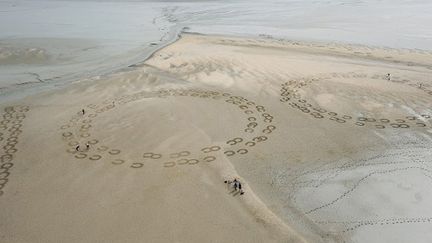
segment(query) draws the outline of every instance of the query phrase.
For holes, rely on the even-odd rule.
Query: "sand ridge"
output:
[[[425,234],[429,223],[427,187],[419,186],[427,180],[430,172],[427,162],[430,155],[431,82],[428,78],[430,58],[428,53],[397,50],[370,49],[372,58],[350,52],[362,51],[363,47],[323,44],[284,42],[272,39],[248,39],[184,34],[179,41],[157,52],[143,64],[133,66],[111,76],[79,81],[69,87],[26,98],[17,103],[2,104],[3,116],[0,141],[5,148],[1,155],[2,160],[13,160],[13,167],[7,169],[7,184],[3,184],[0,198],[1,238],[4,242],[56,241],[75,242],[113,241],[118,242],[203,242],[312,242],[377,241],[380,236],[390,240],[395,234],[402,239],[404,230],[409,230],[412,222],[422,225],[414,234]],[[222,182],[235,177],[242,180],[246,194],[241,195]],[[17,139],[7,137],[13,133],[20,133]],[[403,206],[409,209],[403,212],[396,210]],[[392,56],[392,62],[385,59],[383,55]]]

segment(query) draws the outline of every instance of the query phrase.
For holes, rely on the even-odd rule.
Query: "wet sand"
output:
[[[363,46],[285,41],[270,39],[252,39],[184,34],[180,40],[156,53],[144,63],[107,77],[82,80],[62,89],[43,93],[1,106],[2,116],[0,124],[2,165],[0,207],[0,238],[6,242],[92,242],[96,241],[133,242],[201,242],[205,241],[224,242],[376,242],[382,239],[408,240],[408,232],[419,242],[429,237],[430,205],[428,158],[431,154],[431,108],[432,83],[428,78],[432,71],[431,52],[374,48]],[[246,194],[240,195],[222,182],[235,177],[242,180]],[[90,150],[84,149],[88,141]]]

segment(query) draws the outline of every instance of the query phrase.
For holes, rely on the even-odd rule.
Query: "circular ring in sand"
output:
[[[0,175],[0,179],[5,179],[11,174],[7,171],[3,172],[1,172]]]
[[[219,151],[221,148],[220,146],[210,146],[212,147],[208,147],[201,149],[202,152],[207,153]]]
[[[117,155],[121,153],[121,150],[117,149],[111,149],[108,153],[112,155]]]
[[[242,142],[244,140],[241,138],[236,138],[229,140],[225,143],[232,146]]]
[[[7,137],[7,141],[11,142],[14,141],[18,141],[18,137],[16,136],[12,136],[8,138]]]
[[[289,97],[292,101],[288,103],[291,107],[298,109],[303,112],[306,112],[305,105],[303,104],[310,104],[308,101],[304,102],[304,99],[299,91],[303,87],[310,84],[310,83],[331,78],[339,78],[343,77],[350,78],[362,78],[381,79],[387,81],[386,78],[381,75],[371,75],[352,73],[347,73],[343,74],[336,74],[332,75],[332,77],[324,75],[324,78],[306,78],[298,80],[291,80],[282,84],[281,83],[280,96],[281,101],[286,101]],[[366,124],[363,125],[362,123],[366,122],[375,128],[382,129],[382,126],[376,126],[377,119],[373,118],[359,117],[355,117],[353,118],[359,122],[354,122],[355,125],[360,126],[365,126]],[[432,90],[429,90],[425,87],[405,79],[400,81],[397,77],[393,79],[389,82],[404,84],[421,89],[423,93],[427,91],[432,93]],[[324,114],[325,109],[323,109],[317,105],[318,106],[312,106],[311,109],[316,111],[323,112],[323,116],[335,116],[336,112],[330,110],[328,113]],[[353,117],[345,114],[341,114],[341,117],[345,120],[349,120]],[[418,118],[414,116],[407,116],[403,118],[413,121]],[[395,119],[395,123],[407,123],[404,119],[397,118],[399,119]],[[386,123],[390,123],[390,120],[386,119],[382,119],[377,122]],[[333,120],[341,123],[345,123],[344,121],[340,120]],[[318,118],[314,112],[312,115],[313,117]],[[426,115],[422,118],[431,117],[430,115]],[[396,127],[399,128],[406,128],[406,126]],[[395,127],[393,126],[386,126],[389,127]],[[407,124],[409,128],[411,126]]]
[[[15,124],[10,127],[17,129],[18,129],[22,127],[22,124]]]
[[[268,138],[265,136],[258,136],[260,137],[256,137],[252,139],[254,142],[262,142],[267,140]]]
[[[63,137],[68,138],[74,135],[70,132],[65,132],[61,135],[63,135]]]
[[[4,187],[4,185],[6,185],[8,181],[8,179],[6,178],[2,178],[4,179],[0,179],[0,186],[2,186],[0,189]]]
[[[88,129],[92,127],[92,125],[90,124],[85,124],[80,127],[83,129]]]
[[[4,152],[7,154],[13,154],[17,152],[18,150],[15,148],[11,148],[7,150]]]
[[[248,133],[253,133],[255,130],[251,128],[246,128],[244,131]]]
[[[11,146],[12,148],[16,146],[18,142],[17,140],[13,141],[10,141],[6,143],[8,145],[6,146]]]
[[[11,120],[6,119],[1,121],[0,120],[0,124],[2,125],[6,125],[11,122],[9,121]]]
[[[83,153],[79,153],[75,155],[75,158],[79,159],[83,159],[87,157],[87,154]]]
[[[22,130],[16,130],[16,131],[9,134],[12,136],[17,136],[21,134],[22,132]]]
[[[177,160],[177,164],[182,165],[184,165],[188,163],[188,159],[179,159],[181,160]]]
[[[239,108],[243,110],[245,110],[249,108],[248,106],[244,105],[239,105]]]
[[[168,167],[173,167],[177,164],[174,162],[166,162],[164,163],[164,167],[170,168]]]
[[[195,159],[189,159],[188,162],[189,165],[194,165],[199,163],[199,160]]]
[[[191,153],[188,151],[182,151],[178,153],[174,153],[170,154],[170,156],[168,157],[172,158],[176,158],[189,156]],[[156,159],[161,158],[162,156],[161,154],[160,157],[154,159]],[[153,158],[155,157],[150,157]]]
[[[4,146],[3,147],[4,150],[8,150],[15,147],[16,146],[11,144],[7,144]]]
[[[162,154],[158,154],[151,152],[147,152],[143,154],[143,157],[146,158],[154,159],[158,159],[162,158]]]
[[[237,150],[237,153],[240,154],[244,154],[248,153],[248,150],[246,149],[241,149]]]
[[[258,123],[254,122],[250,122],[252,123],[248,123],[247,126],[247,127],[253,129],[251,128],[256,128],[258,125]]]
[[[13,157],[11,154],[5,154],[1,156],[0,155],[0,160],[2,163],[6,163],[12,161]]]
[[[90,133],[83,133],[79,135],[81,136],[79,137],[86,138],[91,136]]]
[[[255,146],[257,144],[254,142],[249,141],[245,143],[246,146],[251,147]]]
[[[144,164],[142,163],[133,163],[129,166],[132,168],[136,168],[134,169],[139,168],[140,168],[144,166]]]
[[[116,159],[111,162],[111,163],[115,165],[119,165],[125,163],[125,160],[120,159]]]
[[[103,152],[109,149],[109,147],[105,146],[101,146],[97,148],[98,151]]]
[[[65,151],[72,154],[74,154],[78,152],[75,148],[70,148]]]
[[[202,159],[204,162],[211,162],[216,160],[216,157],[214,156],[207,156]]]
[[[98,154],[94,155],[93,155],[88,158],[91,160],[95,160],[93,161],[98,160],[99,160],[103,157],[100,155],[96,155]]]
[[[5,164],[4,162],[1,166],[1,168],[4,168],[9,169],[13,167],[13,163],[7,162]]]
[[[18,131],[19,129],[20,128],[16,128],[12,127],[7,130],[12,133]]]
[[[11,124],[17,125],[19,125],[17,124],[22,125],[23,120],[13,120],[12,119]]]
[[[64,132],[65,137],[89,137],[89,143],[94,145],[91,139],[95,139],[91,134],[90,129],[93,129],[91,118],[97,117],[100,113],[108,111],[115,108],[120,107],[120,102],[127,103],[142,99],[151,97],[156,98],[160,96],[164,98],[168,96],[185,96],[201,98],[211,98],[235,105],[241,113],[250,114],[261,113],[257,119],[256,114],[245,118],[249,121],[246,126],[246,132],[257,133],[257,141],[249,141],[246,146],[251,147],[255,146],[259,142],[267,141],[267,137],[261,137],[261,131],[255,131],[253,128],[259,127],[258,118],[261,118],[265,122],[270,123],[274,121],[274,116],[270,115],[265,107],[240,96],[233,96],[230,94],[218,92],[209,92],[196,89],[182,90],[171,89],[169,90],[161,90],[154,92],[142,92],[135,94],[122,96],[120,99],[114,99],[117,105],[105,105],[111,103],[113,99],[106,101],[100,106],[92,105],[92,107],[99,107],[92,113],[90,113],[83,117],[80,116],[72,118],[69,127],[62,127],[72,129]],[[108,156],[120,154],[120,150],[114,149],[102,145],[97,148],[97,151],[108,151]],[[167,153],[168,157],[175,159],[181,157],[187,157],[192,153],[188,151],[182,151],[177,153]],[[214,146],[210,145],[200,150],[204,154],[218,151],[222,149],[220,146]],[[160,159],[166,155],[151,153],[144,153],[143,158]],[[227,144],[232,145],[237,145],[244,142],[244,139],[240,137],[227,140]],[[187,161],[179,160],[177,164],[195,164],[199,162],[193,159]],[[276,126],[267,126],[266,131],[270,132],[274,130]],[[234,151],[225,151],[225,154],[232,155],[238,154]],[[237,152],[242,155],[248,151],[245,149],[241,149]],[[86,132],[82,134],[72,132],[80,129]],[[217,95],[226,97],[229,99],[218,99]],[[73,155],[82,157],[85,155],[77,155],[78,152]],[[74,142],[69,146],[75,146]],[[307,107],[302,109],[308,111]],[[309,105],[307,102],[305,105]]]
[[[26,116],[25,114],[18,114],[18,116],[17,114],[15,118],[19,120],[22,120],[27,117]]]
[[[94,145],[98,143],[99,141],[96,139],[92,139],[87,142],[91,145]]]
[[[360,126],[365,126],[365,123],[361,122],[356,122],[355,125]]]
[[[235,155],[235,152],[231,150],[227,150],[229,151],[225,151],[224,154],[228,156],[232,156]]]
[[[400,124],[396,123],[391,123],[390,126],[394,128],[407,128],[411,127],[407,124],[402,124],[404,123]]]
[[[266,110],[264,106],[256,106],[256,110],[259,112],[266,112]]]
[[[6,107],[4,109],[5,112],[11,114],[9,113],[14,113],[15,111],[14,107],[10,106]]]

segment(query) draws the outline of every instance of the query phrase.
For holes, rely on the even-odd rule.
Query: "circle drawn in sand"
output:
[[[338,123],[352,123],[357,126],[362,127],[373,127],[379,129],[393,128],[400,129],[404,129],[412,127],[429,127],[424,123],[420,123],[415,122],[410,125],[405,119],[405,118],[410,122],[420,119],[424,120],[432,117],[428,114],[422,114],[418,116],[412,116],[412,115],[394,119],[357,116],[350,114],[339,114],[333,111],[329,111],[317,105],[311,103],[300,94],[300,90],[306,86],[317,81],[326,80],[330,78],[367,78],[375,80],[384,80],[391,83],[397,83],[407,85],[418,89],[427,94],[432,96],[432,86],[424,84],[420,84],[409,80],[402,80],[396,77],[390,79],[389,81],[385,76],[351,73],[334,73],[329,76],[324,75],[324,77],[303,78],[296,80],[291,80],[282,84],[280,91],[280,102],[286,103],[293,108],[297,109],[318,119],[325,118]],[[404,104],[403,98],[398,98],[397,100]],[[381,123],[390,123],[390,126],[385,126]],[[347,91],[349,95],[356,95]],[[394,96],[390,98],[397,99]],[[310,112],[311,109],[315,112]]]
[[[75,158],[82,159],[99,160],[106,157],[114,165],[128,164],[132,168],[142,168],[144,163],[128,162],[123,159],[114,157],[120,154],[122,150],[104,145],[102,140],[92,136],[91,129],[95,128],[92,123],[100,114],[111,110],[120,108],[125,104],[147,98],[165,98],[169,96],[180,97],[188,97],[206,99],[210,99],[215,101],[223,101],[227,104],[235,106],[242,115],[246,115],[246,126],[239,132],[237,137],[226,140],[225,147],[232,147],[232,149],[223,151],[221,145],[211,144],[195,151],[184,150],[179,152],[161,153],[145,152],[141,155],[145,159],[158,160],[163,158],[178,159],[178,160],[166,162],[161,165],[165,168],[174,167],[178,165],[195,165],[201,162],[211,162],[216,160],[220,156],[230,156],[247,154],[250,151],[243,146],[250,148],[268,139],[267,135],[271,133],[276,129],[276,125],[272,125],[274,118],[265,107],[243,97],[217,91],[213,91],[193,89],[171,89],[152,92],[145,91],[129,95],[125,95],[111,100],[106,100],[99,104],[91,104],[86,106],[90,109],[85,115],[78,113],[70,119],[68,124],[64,124],[60,127],[63,139],[69,147],[68,152],[74,155]],[[87,148],[85,151],[76,151],[75,146],[85,143],[92,145],[98,144],[97,150],[101,154],[89,156]],[[212,156],[207,155],[212,152]]]
[[[25,112],[29,111],[29,106],[10,106],[3,109],[4,112],[0,121],[0,129],[9,132],[9,134],[6,132],[0,132],[0,142],[2,141],[2,146],[0,150],[0,190],[4,188],[8,182],[8,178],[11,174],[10,168],[14,167],[14,154],[18,152],[18,150],[16,147],[19,142],[19,136],[22,132],[22,123],[25,117]],[[0,197],[4,194],[4,191],[0,191]]]

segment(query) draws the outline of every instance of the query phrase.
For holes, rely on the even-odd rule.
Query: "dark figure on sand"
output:
[[[242,191],[242,186],[240,182],[241,181],[239,181],[235,178],[233,181],[227,180],[224,181],[224,183],[228,183],[226,184],[231,185],[232,182],[234,184],[232,185],[234,189],[234,191],[237,191],[237,188],[240,192],[240,195],[243,195],[244,193],[243,189]]]

